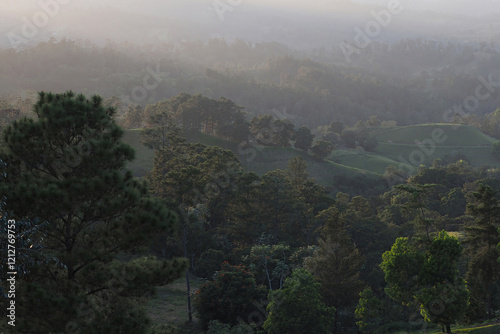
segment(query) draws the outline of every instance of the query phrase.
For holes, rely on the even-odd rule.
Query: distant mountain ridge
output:
[[[364,30],[367,24],[375,20],[373,14],[387,9],[387,3],[363,4],[348,0],[303,2],[296,6],[287,5],[282,2],[247,1],[228,3],[209,0],[157,1],[142,2],[137,0],[107,1],[73,1],[61,8],[38,36],[30,38],[30,42],[42,41],[55,32],[59,32],[60,36],[75,39],[89,39],[100,43],[110,38],[118,42],[127,40],[133,43],[146,43],[159,42],[151,33],[151,29],[163,29],[171,40],[199,39],[204,40],[216,37],[223,37],[229,40],[240,38],[250,42],[276,41],[297,49],[307,49],[324,47],[328,49],[336,49],[342,41],[352,42],[355,37],[355,27]],[[390,42],[411,36],[416,36],[426,39],[479,41],[500,42],[500,28],[497,24],[495,10],[500,11],[500,3],[487,1],[490,10],[483,11],[489,15],[480,17],[437,13],[450,2],[446,0],[438,0],[423,4],[400,2],[403,10],[400,14],[392,16],[389,24],[371,39],[381,42]],[[12,23],[8,26],[0,27],[0,45],[6,45],[7,33],[15,28],[19,34],[24,23],[23,17],[29,18],[36,12],[41,10],[40,6],[24,7],[7,1],[3,6],[3,15],[11,18]],[[483,8],[475,2],[472,8]],[[474,14],[476,10],[471,10],[469,14]],[[94,18],[100,18],[97,23]]]

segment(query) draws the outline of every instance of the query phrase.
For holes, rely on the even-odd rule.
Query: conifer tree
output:
[[[16,329],[26,332],[40,333],[78,331],[84,333],[142,333],[147,330],[149,322],[144,312],[136,302],[136,298],[150,291],[151,287],[171,282],[182,274],[186,264],[184,260],[178,259],[166,261],[143,255],[151,239],[161,231],[175,232],[176,216],[165,208],[160,201],[149,196],[147,185],[134,179],[130,172],[124,169],[126,162],[134,158],[134,150],[120,141],[124,131],[113,122],[113,108],[105,108],[100,97],[95,96],[90,99],[72,92],[57,94],[41,92],[34,107],[37,119],[20,119],[7,128],[3,135],[5,146],[0,156],[5,163],[1,170],[0,196],[5,197],[5,211],[14,219],[27,219],[39,225],[30,227],[37,233],[31,237],[38,239],[37,251],[32,253],[33,264],[23,280],[19,282],[16,303],[20,316]]]
[[[362,291],[364,284],[359,277],[360,270],[364,262],[364,258],[353,243],[345,228],[345,222],[340,218],[338,210],[333,206],[319,214],[317,218],[323,222],[323,226],[320,231],[319,247],[313,256],[305,260],[305,267],[314,275],[316,279],[321,285],[321,293],[327,305],[335,307],[335,318],[334,329],[336,329],[339,321],[339,312],[349,307],[354,305],[360,292]]]
[[[483,318],[488,314],[492,316],[492,306],[494,286],[499,278],[500,273],[498,265],[498,260],[500,253],[496,246],[500,241],[500,237],[497,230],[500,226],[500,201],[496,195],[496,191],[489,186],[481,184],[477,192],[472,193],[474,202],[467,204],[467,213],[475,218],[473,223],[465,227],[466,235],[465,243],[469,246],[467,250],[469,257],[468,270],[466,276],[471,292],[471,307],[468,313],[468,317],[472,320],[479,320]]]

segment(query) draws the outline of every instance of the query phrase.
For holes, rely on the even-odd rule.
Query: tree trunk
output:
[[[187,243],[188,227],[187,225],[189,221],[189,219],[184,209],[184,205],[181,203],[179,206],[179,211],[181,215],[184,220],[182,224],[183,226],[183,236],[182,240],[183,244],[183,249],[184,257],[189,260],[187,248]],[[189,264],[187,269],[186,267],[186,281],[187,293],[188,311],[188,315],[189,323],[193,322],[192,321],[192,311],[191,304],[190,287],[189,268]]]
[[[493,287],[490,283],[490,285],[488,288],[487,296],[488,310],[489,319],[493,319],[494,317],[494,315],[492,303],[492,297],[493,293],[492,292],[492,287]]]
[[[450,324],[446,324],[446,333],[451,333],[451,331]]]
[[[267,259],[265,265],[266,275],[268,280],[269,288],[272,292],[273,289],[272,288],[272,281],[270,277],[269,270],[267,266]]]
[[[188,315],[189,323],[193,322],[192,321],[191,296],[190,298],[190,286],[189,269],[189,265],[187,269],[186,267],[186,279],[187,293],[188,311]],[[187,229],[186,222],[184,222],[183,227],[183,239],[184,257],[188,259],[187,248]]]
[[[192,321],[192,311],[191,307],[190,288],[190,282],[189,273],[189,269],[186,269],[186,276],[187,292],[188,310],[188,315],[189,323],[193,322]]]
[[[337,328],[338,312],[338,308],[335,308],[334,317],[334,322],[333,333],[337,333],[338,328]]]

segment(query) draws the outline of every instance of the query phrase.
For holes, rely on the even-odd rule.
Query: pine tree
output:
[[[471,294],[471,308],[467,316],[472,320],[479,320],[483,318],[488,314],[492,317],[492,302],[494,285],[498,280],[500,273],[498,266],[498,260],[500,253],[496,246],[500,241],[500,237],[497,230],[500,226],[500,201],[496,196],[497,192],[487,185],[481,184],[477,192],[473,192],[472,195],[475,202],[467,204],[467,213],[473,216],[475,220],[473,223],[465,228],[466,234],[465,243],[469,245],[467,252],[469,258],[468,269],[466,278],[469,283]]]
[[[169,101],[162,101],[152,105],[148,105],[145,110],[146,118],[146,126],[141,132],[141,142],[147,147],[151,149],[165,149],[185,142],[184,138],[181,137],[182,131],[175,123],[171,104]]]
[[[133,129],[140,128],[143,126],[144,120],[144,112],[143,108],[139,105],[136,105],[130,104],[127,109],[123,117],[122,123],[121,124],[127,129]]]
[[[177,128],[165,129],[158,123],[151,123],[157,125],[156,132],[143,132],[143,139],[148,146],[156,149],[154,159],[154,168],[145,176],[151,185],[151,191],[158,197],[164,200],[167,206],[181,216],[182,230],[182,245],[184,257],[189,258],[193,264],[195,259],[208,249],[202,246],[209,240],[205,233],[206,228],[216,228],[219,222],[217,213],[222,210],[218,207],[225,204],[232,191],[232,181],[236,180],[241,171],[240,163],[232,152],[216,147],[211,147],[200,144],[191,144],[181,137]],[[189,213],[195,209],[200,208],[208,212],[199,220],[205,222],[195,229]],[[189,273],[186,269],[186,278],[189,322],[192,320]],[[192,231],[199,231],[198,236]]]
[[[335,307],[335,318],[334,329],[336,329],[339,321],[339,312],[349,307],[354,305],[360,292],[363,288],[364,284],[359,277],[360,270],[364,262],[364,258],[359,252],[353,243],[345,228],[345,224],[339,216],[338,210],[333,206],[319,214],[317,218],[325,223],[320,232],[319,247],[313,256],[305,260],[305,267],[314,275],[316,279],[321,285],[321,289],[322,295],[327,305]]]
[[[38,223],[36,233],[40,247],[32,255],[35,264],[18,287],[18,296],[19,330],[31,332],[66,332],[68,327],[87,333],[119,333],[128,332],[141,333],[147,330],[148,320],[141,308],[135,302],[136,298],[150,291],[153,286],[169,283],[180,276],[185,267],[185,261],[178,259],[164,261],[151,257],[138,256],[160,231],[174,233],[177,219],[173,213],[165,209],[161,202],[149,196],[147,185],[136,180],[124,167],[126,162],[133,159],[135,151],[129,146],[120,142],[123,132],[112,120],[114,109],[103,107],[101,97],[95,96],[89,99],[71,92],[56,94],[41,92],[34,108],[38,120],[23,119],[14,123],[5,130],[3,137],[5,145],[0,157],[7,165],[1,170],[4,177],[0,186],[0,195],[6,198],[5,210],[15,219],[27,219]]]

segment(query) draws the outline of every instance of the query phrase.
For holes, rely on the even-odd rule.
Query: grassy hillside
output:
[[[487,146],[492,144],[496,140],[484,134],[478,129],[474,127],[466,125],[460,125],[444,123],[434,123],[432,124],[424,124],[411,126],[393,127],[374,130],[372,133],[376,137],[379,142],[390,142],[404,144],[415,144],[415,141],[423,141],[426,139],[432,139],[433,137],[432,133],[437,129],[442,129],[446,138],[446,140],[439,145],[444,146]]]
[[[373,130],[371,133],[378,140],[379,144],[374,153],[389,159],[396,161],[398,165],[402,162],[408,163],[418,166],[419,162],[428,165],[437,158],[446,159],[458,156],[462,156],[466,159],[474,166],[488,165],[499,167],[500,161],[494,158],[491,153],[491,146],[496,140],[480,132],[478,129],[471,126],[461,125],[443,124],[437,123],[412,126],[390,128]]]
[[[360,148],[356,149],[337,149],[324,161],[319,161],[308,154],[292,148],[253,146],[253,154],[241,155],[238,151],[238,143],[227,141],[207,135],[201,134],[191,140],[193,142],[200,142],[207,145],[214,145],[233,151],[240,159],[244,167],[249,171],[262,175],[269,171],[277,169],[286,169],[290,159],[296,156],[301,156],[307,161],[309,174],[319,183],[327,187],[334,185],[336,176],[341,176],[363,180],[369,179],[373,180],[381,178],[388,166],[392,165],[406,170],[415,172],[417,167],[421,164],[430,165],[437,157],[446,160],[456,157],[462,157],[466,159],[474,166],[486,165],[500,167],[500,161],[494,158],[491,153],[491,147],[495,139],[485,135],[476,128],[469,126],[436,123],[423,125],[372,129],[371,134],[380,142],[374,153],[366,152]],[[136,159],[128,165],[136,176],[144,176],[147,171],[152,169],[154,152],[140,144],[140,130],[126,130],[123,141],[135,148],[136,154]]]
[[[400,164],[396,161],[388,158],[382,155],[375,153],[370,153],[363,150],[335,150],[328,159],[339,164],[369,171],[376,174],[383,175],[386,169],[390,165],[396,166]]]
[[[190,140],[193,142],[200,142],[206,145],[217,146],[233,151],[240,159],[244,167],[248,170],[256,173],[262,175],[269,171],[277,169],[286,169],[290,159],[296,156],[302,156],[307,162],[309,166],[309,172],[313,175],[317,175],[319,180],[331,179],[334,175],[340,175],[352,176],[359,173],[376,177],[383,174],[387,166],[397,164],[397,162],[382,156],[362,151],[354,150],[335,150],[327,159],[327,161],[319,161],[310,155],[298,150],[291,148],[256,146],[252,148],[256,155],[243,155],[238,153],[238,144],[211,136],[203,134],[198,134],[197,138]],[[153,165],[154,151],[147,148],[140,143],[140,129],[134,129],[132,130],[126,130],[123,139],[124,142],[130,145],[135,149],[136,157],[128,166],[136,176],[143,176],[147,171],[152,169]]]
[[[123,137],[123,142],[133,147],[135,151],[135,159],[126,166],[132,171],[135,176],[141,177],[145,175],[145,173],[153,168],[154,151],[146,147],[140,143],[141,136],[140,135],[140,129],[136,129],[132,130],[126,130]]]
[[[133,129],[124,131],[123,142],[133,147],[135,151],[135,159],[126,166],[132,171],[135,176],[141,177],[145,175],[145,173],[153,168],[154,151],[141,144],[141,134],[140,136],[141,129]],[[193,141],[197,141],[207,145],[220,147],[231,150],[237,154],[237,149],[238,145],[235,143],[227,141],[211,136],[200,133]]]
[[[336,157],[339,153],[335,152],[330,158],[325,161],[320,161],[305,153],[299,150],[287,148],[257,146],[253,147],[255,154],[249,155],[240,155],[238,152],[238,144],[202,134],[198,134],[197,138],[190,140],[194,142],[200,142],[207,145],[216,145],[232,151],[239,157],[243,166],[246,170],[255,172],[259,175],[263,175],[267,172],[278,169],[286,169],[288,165],[289,160],[296,156],[301,156],[308,162],[308,171],[313,178],[319,183],[327,187],[334,185],[335,181],[335,176],[341,175],[348,178],[356,176],[361,180],[369,179],[373,181],[380,179],[380,176],[391,161],[385,158],[363,152],[353,152],[345,151],[344,155],[349,157],[346,164],[335,161]],[[143,146],[140,142],[140,130],[126,130],[123,141],[133,147],[136,152],[136,158],[128,164],[128,168],[132,170],[133,174],[138,177],[144,176],[146,172],[152,169],[153,165],[154,151]],[[367,165],[368,169],[363,168],[363,161],[365,156],[374,163]]]

